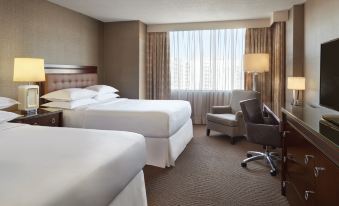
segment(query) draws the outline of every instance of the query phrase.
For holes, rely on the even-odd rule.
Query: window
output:
[[[180,31],[170,32],[170,58],[171,80],[171,90],[222,90],[243,89],[244,80],[243,61],[245,33],[245,29],[224,29],[222,30],[210,30],[188,31]]]

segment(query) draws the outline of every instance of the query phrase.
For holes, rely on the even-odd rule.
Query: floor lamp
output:
[[[252,87],[253,91],[257,91],[258,73],[268,72],[269,70],[269,54],[267,53],[252,53],[248,54],[245,54],[244,57],[244,68],[245,72],[252,73],[253,75],[253,82],[252,80],[253,85]]]

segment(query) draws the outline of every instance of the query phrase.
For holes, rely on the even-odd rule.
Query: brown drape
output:
[[[272,48],[272,37],[270,28],[250,28],[246,30],[245,41],[245,53],[267,53],[271,54]],[[261,94],[261,101],[267,105],[271,107],[271,67],[269,72],[258,74],[258,89]],[[252,73],[245,73],[245,90],[252,90]],[[270,60],[271,62],[271,57]]]
[[[271,108],[276,114],[280,115],[281,106],[284,106],[285,98],[285,56],[285,22],[278,22],[273,24],[270,28],[250,28],[246,30],[245,45],[245,53],[270,53],[270,67],[269,72],[259,74],[259,92],[261,92],[261,98],[262,102]],[[246,73],[245,76],[245,89],[252,89],[252,74]]]
[[[169,55],[170,54],[169,47],[169,36],[167,32],[151,32],[147,34],[147,46],[146,44],[147,49],[146,53],[147,57],[146,74],[146,95],[147,99],[170,99],[170,73],[169,60],[170,62]]]
[[[272,32],[272,73],[271,71],[272,79],[272,111],[277,114],[281,115],[281,107],[285,105],[285,85],[286,79],[285,75],[286,71],[286,33],[285,35],[286,30],[286,26],[285,22],[279,22],[273,24],[271,28]]]

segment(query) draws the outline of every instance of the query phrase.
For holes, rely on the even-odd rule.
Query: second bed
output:
[[[193,127],[191,119],[191,107],[189,102],[177,100],[139,100],[119,98],[108,102],[95,104],[71,110],[64,110],[63,114],[64,126],[68,127],[81,128],[128,131],[142,134],[146,140],[146,164],[164,168],[175,165],[175,161],[182,152],[193,137]],[[87,68],[69,67],[54,65],[51,67],[46,67],[46,81],[43,86],[43,94],[62,89],[71,88],[81,88],[98,84],[97,83],[96,67]]]

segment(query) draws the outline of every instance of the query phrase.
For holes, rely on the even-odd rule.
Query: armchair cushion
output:
[[[210,111],[214,114],[221,114],[232,113],[232,110],[230,106],[212,106],[212,111]]]
[[[232,114],[216,114],[208,113],[207,116],[207,120],[212,122],[227,126],[234,127],[238,126],[238,121],[236,115]]]

